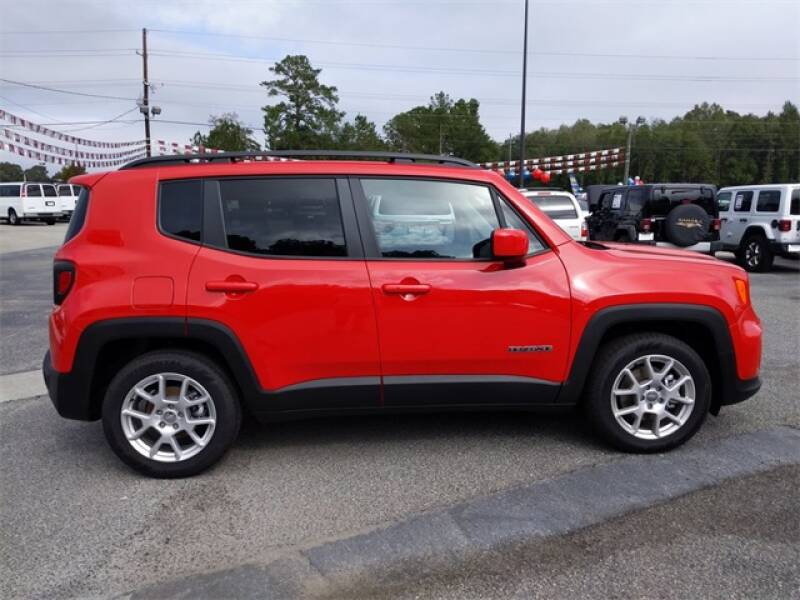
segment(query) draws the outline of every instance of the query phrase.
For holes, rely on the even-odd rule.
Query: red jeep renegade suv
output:
[[[151,158],[130,163],[118,171],[74,177],[82,191],[64,243],[54,260],[54,308],[49,321],[50,345],[43,369],[50,396],[60,416],[85,420],[101,419],[109,444],[124,462],[152,477],[190,476],[218,461],[237,436],[243,411],[267,421],[342,413],[464,409],[514,409],[580,405],[598,432],[622,451],[665,451],[690,439],[709,413],[752,396],[760,387],[761,326],[750,302],[747,274],[738,267],[697,254],[636,245],[577,243],[498,175],[456,158],[316,151]]]

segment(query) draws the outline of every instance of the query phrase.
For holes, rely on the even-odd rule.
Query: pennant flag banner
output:
[[[169,142],[162,140],[157,140],[157,149],[159,155],[190,154],[217,154],[225,151],[205,147],[201,145],[181,144],[177,142]]]
[[[121,142],[107,142],[87,139],[74,136],[56,131],[17,116],[5,110],[0,109],[0,119],[7,121],[14,125],[20,126],[33,132],[41,135],[69,143],[98,148],[106,148],[110,149],[144,145],[145,140],[141,140]]]
[[[144,151],[126,158],[121,158],[110,160],[80,160],[61,155],[55,155],[28,148],[14,144],[0,141],[0,150],[4,150],[17,155],[33,159],[39,161],[43,161],[61,165],[70,165],[79,164],[89,168],[114,167],[145,156]]]
[[[524,161],[523,168],[532,172],[537,169],[554,175],[571,172],[584,172],[615,167],[623,163],[625,152],[623,148],[613,148],[576,154],[528,159]],[[512,171],[518,171],[520,161],[483,162],[479,166],[485,169],[497,171],[506,176]]]
[[[4,127],[3,132],[4,137],[16,143],[36,149],[45,152],[78,159],[103,160],[110,160],[120,158],[127,158],[144,152],[144,146],[142,146],[121,152],[111,153],[102,153],[74,150],[39,141],[19,134]]]

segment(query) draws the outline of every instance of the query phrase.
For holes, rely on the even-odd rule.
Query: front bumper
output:
[[[52,364],[49,350],[44,356],[42,368],[44,380],[51,400],[59,415],[65,418],[88,421],[100,419],[100,414],[92,410],[90,404],[90,399],[83,381],[73,373],[63,373],[56,371]]]

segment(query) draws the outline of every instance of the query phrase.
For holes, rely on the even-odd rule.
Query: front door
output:
[[[357,229],[347,180],[326,178],[262,177],[205,181],[204,246],[199,250],[191,271],[187,304],[189,321],[194,318],[209,319],[224,325],[237,336],[251,363],[263,393],[251,403],[253,411],[328,410],[378,407],[380,395],[380,373],[375,316],[366,266]]]
[[[569,290],[565,270],[559,258],[534,233],[504,199],[488,186],[463,182],[411,179],[363,178],[353,184],[377,316],[385,402],[387,406],[483,405],[492,406],[553,402],[565,370],[569,337]],[[529,232],[530,253],[524,266],[511,268],[491,258],[491,232],[502,225],[522,229]]]

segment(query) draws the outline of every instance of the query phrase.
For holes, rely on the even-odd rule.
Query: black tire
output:
[[[625,232],[618,232],[615,236],[614,241],[620,243],[631,243],[632,241],[630,236],[629,233],[624,231]]]
[[[744,269],[749,272],[767,272],[771,270],[774,260],[774,256],[769,246],[767,239],[763,234],[751,233],[744,237],[739,248],[736,253],[737,260]]]
[[[54,219],[45,219],[45,223],[48,225],[55,225],[56,221],[56,219],[52,218]]]
[[[10,225],[17,226],[21,225],[21,220],[13,208],[8,208],[8,220]]]
[[[241,425],[241,407],[233,387],[227,377],[212,361],[201,355],[186,351],[175,350],[171,351],[157,351],[145,354],[131,361],[118,372],[109,385],[103,401],[102,416],[104,433],[112,449],[123,462],[145,475],[158,478],[181,478],[195,475],[217,463],[236,439]],[[187,376],[201,384],[211,395],[216,413],[216,422],[212,437],[198,453],[185,460],[174,462],[160,462],[141,455],[128,441],[123,431],[120,415],[126,396],[133,387],[145,378],[160,373],[176,373]]]
[[[687,344],[673,337],[660,333],[651,332],[624,336],[605,344],[599,349],[584,391],[584,408],[591,425],[600,436],[616,448],[626,452],[645,453],[663,452],[681,445],[693,436],[704,422],[710,407],[711,395],[711,380],[707,367],[699,355]],[[687,368],[695,384],[695,400],[692,410],[685,422],[676,430],[659,439],[642,439],[625,430],[617,421],[612,411],[612,387],[616,378],[629,363],[644,355],[664,355],[674,358]]]
[[[694,204],[677,205],[668,213],[663,225],[665,235],[668,241],[679,247],[687,247],[701,242],[708,241],[709,231],[713,217],[706,212],[701,206]]]

